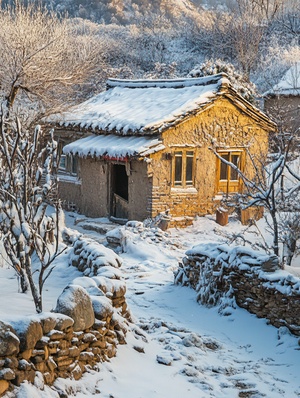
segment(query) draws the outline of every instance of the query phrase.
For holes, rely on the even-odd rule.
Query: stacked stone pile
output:
[[[230,247],[226,245],[214,244],[201,244],[186,252],[186,255],[175,274],[175,283],[190,286],[197,291],[197,301],[207,305],[217,305],[224,301],[224,296],[230,303],[230,299],[239,306],[258,316],[268,319],[272,325],[278,327],[285,326],[293,333],[300,336],[300,279],[279,268],[277,256],[267,256],[244,247]]]
[[[75,266],[80,271],[85,275],[90,277],[90,284],[93,283],[88,288],[89,294],[98,296],[103,294],[112,301],[112,306],[121,310],[121,315],[127,318],[131,318],[127,310],[127,306],[125,297],[126,291],[126,285],[119,269],[122,264],[122,259],[114,252],[110,249],[88,238],[79,237],[74,243],[72,252],[70,254],[71,265]],[[98,290],[95,294],[95,286],[96,286]]]
[[[118,256],[111,250],[91,239],[80,236],[73,244],[73,251],[70,255],[71,260],[71,264],[76,267],[87,276],[93,276],[97,275],[103,271],[102,268],[107,267],[119,268],[122,264],[122,259]]]
[[[143,241],[150,245],[159,243],[165,246],[178,246],[178,242],[174,240],[169,232],[163,230],[159,227],[155,226],[151,226],[151,222],[147,220],[143,223],[138,221],[131,221],[127,222],[125,226],[118,227],[110,231],[106,235],[106,239],[110,247],[116,248],[126,253],[128,242],[139,242]]]
[[[71,377],[78,380],[84,372],[98,363],[116,355],[116,344],[125,342],[124,328],[117,324],[119,330],[115,330],[116,322],[112,322],[113,315],[109,313],[104,320],[96,320],[82,330],[77,330],[74,326],[76,322],[71,318],[66,316],[62,318],[60,314],[49,314],[39,318],[23,318],[18,326],[15,322],[6,323],[0,322],[0,339],[1,343],[0,360],[0,395],[15,385],[19,386],[24,380],[34,383],[39,371],[43,376],[43,382],[50,385],[58,377]]]
[[[40,385],[44,383],[51,384],[58,377],[71,377],[78,380],[86,370],[95,367],[97,363],[105,361],[116,355],[117,345],[126,343],[126,336],[129,315],[125,299],[126,287],[125,282],[120,278],[120,274],[114,272],[110,269],[121,265],[121,259],[110,250],[89,240],[85,241],[80,237],[80,244],[75,240],[76,256],[71,250],[70,261],[73,265],[77,257],[77,264],[91,272],[101,275],[97,268],[102,268],[104,276],[88,277],[84,276],[77,278],[67,286],[57,300],[57,305],[53,312],[30,316],[11,319],[0,322],[0,397],[8,390],[20,385],[24,380]],[[89,266],[85,268],[83,262],[84,257]],[[96,259],[101,256],[101,261]]]

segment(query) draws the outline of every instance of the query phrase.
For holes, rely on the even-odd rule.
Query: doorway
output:
[[[111,209],[111,216],[117,219],[128,220],[128,178],[125,165],[119,164],[112,164],[111,181],[112,192]]]

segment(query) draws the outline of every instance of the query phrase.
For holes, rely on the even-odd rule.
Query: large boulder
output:
[[[0,321],[0,357],[4,357],[13,355],[19,353],[19,347],[20,343],[19,339],[16,335],[15,332],[11,326],[5,323]]]
[[[95,318],[91,299],[89,295],[82,286],[76,285],[71,284],[66,287],[58,298],[56,307],[54,312],[61,313],[70,317],[75,321],[73,327],[74,331],[78,331],[85,330],[89,328],[94,324]]]
[[[105,321],[112,318],[114,311],[112,304],[111,305],[111,300],[106,297],[91,296],[93,308],[95,315],[96,319]]]
[[[0,396],[2,396],[2,394],[8,390],[9,386],[9,382],[6,380],[0,380]]]
[[[37,342],[41,339],[43,335],[43,331],[42,326],[39,320],[28,317],[24,317],[18,318],[10,322],[10,324],[16,332],[17,335],[20,341],[20,351],[33,350]]]

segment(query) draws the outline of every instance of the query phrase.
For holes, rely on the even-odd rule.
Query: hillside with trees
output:
[[[69,25],[69,30],[76,39],[90,47],[98,67],[92,70],[83,90],[84,96],[89,96],[102,89],[108,76],[126,78],[187,76],[192,69],[206,61],[213,62],[217,60],[231,64],[250,81],[256,84],[260,92],[264,92],[274,85],[292,64],[300,59],[300,3],[296,0],[250,0],[202,1],[158,0],[151,2],[140,0],[108,0],[94,1],[44,0],[44,7],[56,14]],[[2,0],[3,13],[9,7],[14,7],[15,0]]]

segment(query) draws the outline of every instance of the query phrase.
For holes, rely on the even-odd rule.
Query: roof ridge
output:
[[[149,88],[153,87],[164,88],[179,88],[195,86],[204,86],[218,83],[222,86],[226,86],[230,84],[229,79],[226,73],[222,72],[214,75],[210,75],[202,77],[194,78],[186,77],[188,78],[162,79],[119,79],[111,78],[107,80],[106,84],[107,90],[115,87],[130,88]]]

